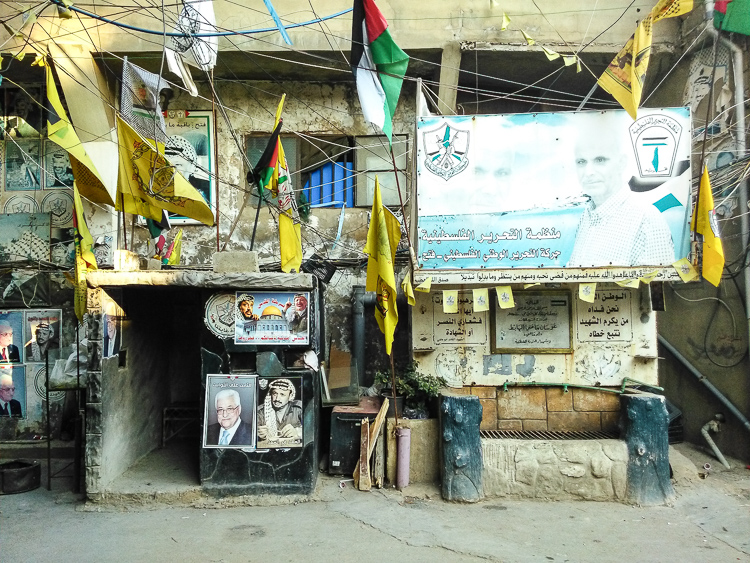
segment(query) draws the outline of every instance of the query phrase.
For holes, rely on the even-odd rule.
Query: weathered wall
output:
[[[601,291],[627,295],[628,299],[616,302],[623,309],[611,315],[606,313],[610,305],[598,300],[593,304],[582,301],[577,297],[577,287],[568,287],[572,300],[571,325],[573,353],[492,354],[491,349],[494,307],[487,312],[474,312],[472,292],[458,293],[470,301],[463,305],[463,313],[443,314],[441,290],[434,288],[430,294],[417,292],[413,316],[412,340],[420,370],[442,376],[454,387],[465,385],[499,385],[509,382],[534,382],[589,385],[619,386],[625,377],[652,384],[657,384],[656,341],[656,314],[643,308],[640,291],[634,291],[611,284],[601,284]],[[609,340],[607,334],[610,327],[601,325],[602,317],[608,321],[612,315],[617,317],[618,335]],[[604,336],[593,342],[590,336],[591,330],[604,327]],[[591,310],[603,306],[605,312],[595,313]],[[600,320],[599,324],[587,325],[591,319]],[[497,299],[492,291],[489,299]],[[514,289],[520,294],[521,286]]]
[[[707,166],[711,174],[718,222],[728,267],[718,289],[705,281],[688,284],[673,284],[665,289],[666,311],[660,314],[659,333],[672,345],[748,418],[750,418],[750,379],[748,375],[748,315],[743,304],[745,292],[741,259],[746,251],[747,233],[742,233],[740,216],[748,211],[741,208],[736,184],[719,183],[718,179],[730,168],[729,161],[736,158],[736,103],[733,62],[726,48],[721,45],[713,95],[714,103],[709,107],[707,76],[700,76],[701,63],[711,68],[713,60],[713,39],[705,33],[659,88],[649,103],[693,106],[694,112],[693,178],[696,189],[701,170],[699,161],[703,148],[703,128],[708,114],[719,132],[708,135],[705,153]],[[681,411],[684,440],[706,446],[699,430],[718,413],[724,414],[726,422],[712,437],[723,454],[750,460],[750,442],[747,431],[736,417],[667,350],[660,348],[660,385],[664,386],[666,398]],[[750,47],[750,38],[734,33],[731,39],[744,53],[745,106],[750,95],[750,58],[747,54]],[[703,7],[698,5],[684,27],[686,45],[691,45],[702,28]],[[745,164],[735,162],[732,166],[744,168]]]
[[[618,440],[562,441],[551,442],[538,440],[533,441],[504,439],[500,440],[482,439],[483,471],[484,494],[488,497],[518,497],[551,500],[563,500],[567,499],[608,501],[625,499],[627,480],[628,452],[626,443]]]
[[[102,361],[101,384],[101,440],[99,485],[103,489],[114,479],[125,471],[135,462],[161,444],[162,420],[163,407],[169,402],[168,356],[163,353],[164,327],[158,321],[159,301],[153,298],[155,292],[133,291],[126,294],[124,307],[128,319],[123,322],[122,346],[129,351],[127,365],[119,369],[117,356]]]

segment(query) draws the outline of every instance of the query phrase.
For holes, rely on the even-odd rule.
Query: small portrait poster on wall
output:
[[[25,312],[25,332],[27,336],[24,348],[24,354],[25,362],[45,362],[46,357],[52,365],[60,356],[60,346],[61,310],[39,310]]]
[[[309,344],[309,293],[279,292],[261,292],[241,291],[236,293],[235,334],[235,344],[280,344],[303,345]]]
[[[4,365],[0,367],[0,417],[7,417],[26,418],[27,414],[26,395],[26,389],[25,366],[16,366]]]
[[[5,364],[21,363],[24,339],[23,324],[23,311],[0,311],[0,365]]]
[[[241,375],[213,374],[207,376],[205,402],[203,448],[255,449],[256,425],[255,419],[256,403],[256,375]]]
[[[303,430],[303,414],[301,386],[301,377],[289,377],[287,378],[259,378],[258,383],[258,396],[259,400],[257,418],[258,449],[302,447]]]

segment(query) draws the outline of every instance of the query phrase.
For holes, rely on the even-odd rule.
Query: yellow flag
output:
[[[181,256],[181,243],[183,232],[181,228],[175,237],[171,246],[171,251],[169,256],[167,260],[167,265],[179,265]]]
[[[488,288],[481,288],[479,289],[473,289],[473,308],[475,312],[489,311],[489,305]]]
[[[416,291],[425,292],[425,293],[429,293],[431,289],[432,277],[428,276],[425,280],[416,287],[415,288]]]
[[[279,218],[279,231],[281,266],[282,271],[288,273],[292,271],[299,272],[303,256],[301,241],[301,231],[300,220],[290,174],[280,138],[278,144],[278,158],[271,182],[271,193],[278,200]],[[279,120],[284,99],[282,98],[277,110],[276,125]]]
[[[92,202],[114,206],[114,202],[106,188],[95,166],[84,148],[63,107],[55,83],[51,68],[47,64],[46,69],[46,79],[48,103],[47,120],[47,134],[49,139],[67,151],[79,193]]]
[[[693,0],[659,0],[650,13],[638,26],[634,34],[604,72],[598,81],[599,85],[613,96],[630,115],[634,119],[636,119],[649,62],[652,40],[652,27],[654,23],[662,19],[678,16],[689,12],[693,6]]]
[[[498,303],[501,309],[514,308],[515,306],[512,288],[510,285],[506,285],[502,286],[495,287],[497,295]]]
[[[144,139],[129,125],[118,116],[119,167],[116,209],[160,221],[162,217],[162,210],[170,211],[199,221],[209,226],[214,224],[213,213],[201,195],[164,157],[164,147],[160,145],[158,149],[148,140]]]
[[[623,280],[614,282],[618,285],[618,286],[635,289],[639,287],[640,283],[640,280],[636,278],[636,279]]]
[[[675,269],[682,280],[687,283],[697,279],[700,275],[687,258],[683,258],[671,264]]]
[[[376,177],[374,198],[369,228],[364,253],[369,256],[367,268],[366,291],[377,291],[377,299],[375,311],[375,316],[379,326],[385,337],[386,354],[390,355],[396,326],[398,321],[398,314],[396,306],[396,297],[397,293],[394,270],[394,259],[401,235],[400,224],[394,215],[382,205],[382,200],[377,175]]]
[[[718,287],[724,269],[724,253],[714,209],[713,197],[707,168],[705,165],[700,184],[697,206],[694,212],[691,227],[693,231],[703,236],[703,243],[702,276],[713,285]]]
[[[407,301],[410,306],[415,306],[416,302],[413,289],[408,274],[402,282],[401,286],[404,293],[407,298]]]
[[[86,274],[89,269],[97,269],[97,264],[95,256],[92,250],[93,239],[87,226],[83,212],[81,198],[77,187],[77,183],[74,181],[73,189],[74,201],[74,226],[76,230],[75,239],[76,262],[75,275],[74,307],[77,318],[81,321],[86,310],[87,287],[86,280]]]
[[[595,299],[596,282],[591,283],[583,283],[579,284],[579,298],[583,301],[593,303]]]
[[[449,314],[453,314],[458,313],[458,290],[443,290],[443,312]]]

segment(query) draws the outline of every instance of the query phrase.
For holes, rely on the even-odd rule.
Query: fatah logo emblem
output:
[[[423,133],[423,141],[426,154],[424,163],[427,170],[447,180],[465,170],[469,163],[467,155],[469,146],[469,131],[457,129],[444,122],[440,127]]]

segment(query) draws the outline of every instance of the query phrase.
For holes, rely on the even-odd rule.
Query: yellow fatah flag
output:
[[[74,202],[74,226],[76,230],[75,239],[76,264],[75,271],[75,281],[74,304],[75,312],[77,317],[81,322],[86,309],[87,288],[86,281],[86,274],[89,269],[97,269],[97,264],[95,256],[92,250],[93,243],[93,239],[87,226],[83,212],[81,198],[75,181],[73,188]]]
[[[488,288],[481,288],[479,289],[473,289],[473,302],[474,312],[480,312],[489,310],[489,303]]]
[[[415,307],[416,303],[414,292],[408,274],[402,282],[401,286],[404,293],[407,299],[408,304]]]
[[[279,218],[279,230],[281,269],[284,273],[288,273],[292,271],[299,272],[303,256],[301,241],[301,231],[300,220],[293,188],[283,146],[279,138],[278,143],[278,158],[271,182],[271,193],[278,200]],[[276,119],[274,128],[279,123],[284,100],[283,96],[277,110]]]
[[[385,337],[386,354],[390,355],[396,326],[398,321],[398,314],[396,306],[396,297],[397,291],[394,270],[394,259],[401,235],[400,224],[394,215],[383,206],[377,175],[376,177],[374,198],[369,228],[364,252],[369,256],[367,268],[366,290],[377,292],[375,316],[379,326]]]
[[[599,79],[598,84],[613,96],[630,115],[634,119],[636,119],[649,62],[652,40],[652,25],[662,19],[678,16],[689,12],[693,6],[693,0],[659,0],[650,13],[638,26],[634,34],[610,64]]]
[[[458,290],[443,290],[443,312],[447,314],[454,314],[458,313]]]
[[[54,142],[67,152],[73,173],[80,195],[93,202],[114,206],[113,201],[92,161],[84,148],[67,115],[61,102],[51,69],[47,64],[46,69],[46,81],[48,102],[47,121],[47,131],[48,139]]]
[[[579,298],[583,301],[593,303],[595,299],[596,283],[583,283],[579,284]]]
[[[175,237],[171,246],[171,252],[167,260],[167,265],[179,265],[181,257],[181,244],[183,232],[181,228]]]
[[[510,285],[505,285],[495,287],[497,295],[498,303],[501,309],[515,308],[515,306],[512,288]]]
[[[129,213],[138,215],[161,222],[162,210],[170,211],[199,221],[211,227],[214,223],[213,213],[201,194],[164,158],[164,147],[159,145],[158,150],[151,141],[143,138],[128,124],[118,116],[119,167],[116,209]]]
[[[724,267],[724,253],[714,209],[714,202],[707,167],[704,168],[700,184],[698,200],[693,216],[691,227],[693,231],[703,236],[703,254],[701,271],[704,278],[715,286],[719,286]]]

